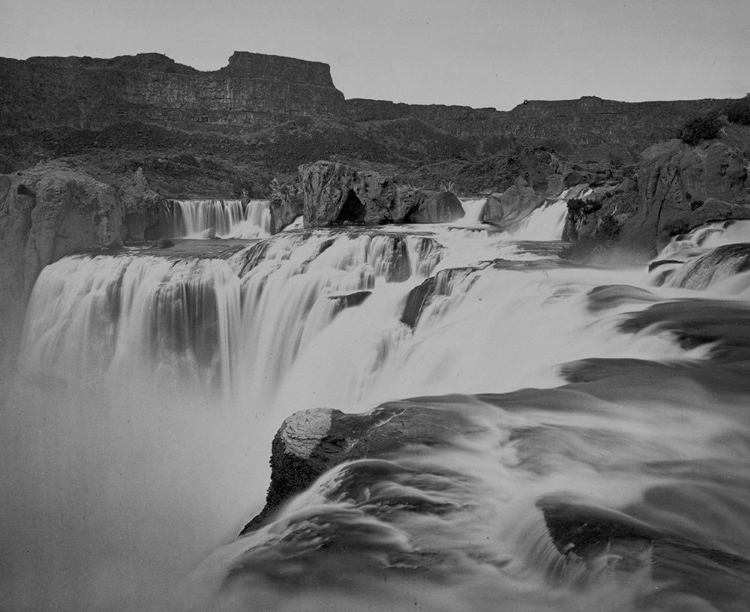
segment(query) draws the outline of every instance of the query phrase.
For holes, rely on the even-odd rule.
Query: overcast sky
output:
[[[0,0],[0,56],[24,59],[36,55],[84,55],[103,57],[154,51],[205,71],[221,68],[235,49],[329,62],[335,84],[347,98],[364,97],[415,103],[459,104],[508,110],[525,99],[566,99],[589,95],[628,101],[742,96],[750,90],[750,0],[441,0],[24,0]]]

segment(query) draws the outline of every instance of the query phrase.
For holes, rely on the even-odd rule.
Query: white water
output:
[[[750,277],[741,246],[750,243],[750,221],[740,221],[710,222],[672,240],[651,262],[655,267],[651,274],[653,282],[667,286],[703,290],[713,286],[720,294],[747,296],[750,292]],[[734,256],[726,256],[727,250],[716,247],[740,246]]]
[[[534,210],[526,219],[520,223],[518,227],[513,233],[515,238],[521,240],[539,241],[548,240],[557,240],[561,239],[563,232],[567,215],[567,199],[561,198]]]
[[[246,239],[270,236],[270,212],[267,200],[254,200],[244,203],[240,200],[174,200],[173,205],[173,229],[175,237],[194,238],[205,238],[214,233],[216,237]]]
[[[455,226],[474,227],[482,225],[481,221],[487,199],[485,198],[475,198],[471,199],[463,199],[461,203],[465,213],[463,218],[451,224]]]
[[[712,344],[683,349],[668,331],[646,326],[638,333],[624,333],[619,324],[654,303],[695,296],[695,292],[650,287],[645,271],[609,271],[562,267],[516,242],[519,237],[544,241],[559,239],[559,202],[534,214],[515,236],[441,227],[420,227],[417,235],[389,231],[291,232],[251,246],[226,261],[124,256],[70,257],[45,268],[36,285],[29,310],[17,387],[6,403],[2,442],[8,478],[2,482],[4,555],[0,583],[0,609],[67,610],[135,609],[380,610],[495,610],[499,600],[516,610],[630,610],[719,609],[653,575],[647,564],[622,572],[623,558],[612,553],[609,570],[566,562],[550,543],[535,501],[561,492],[600,507],[620,509],[633,504],[643,521],[740,556],[750,553],[750,535],[744,524],[750,426],[743,415],[744,390],[709,388],[676,366],[708,364]],[[286,508],[278,520],[251,536],[234,541],[235,534],[262,505],[272,433],[290,412],[324,405],[351,413],[410,396],[512,392],[529,386],[540,390],[502,398],[501,407],[467,396],[426,403],[467,417],[473,425],[449,446],[416,448],[393,459],[398,465],[428,476],[429,485],[408,481],[368,482],[369,500],[380,485],[385,499],[401,487],[454,508],[446,518],[415,513],[371,514],[379,503],[336,498],[334,482],[350,467],[338,468]],[[590,358],[633,359],[664,368],[587,387],[565,389],[561,364]],[[317,516],[361,539],[346,555],[306,545]],[[434,292],[413,329],[400,320],[409,291],[439,271]],[[705,501],[706,508],[676,508],[644,497],[659,487]],[[631,286],[595,308],[588,293],[600,285]],[[427,564],[413,573],[381,566],[397,549],[402,563]],[[246,580],[222,588],[227,571],[238,563],[246,565]],[[215,550],[186,585],[179,580]],[[344,301],[364,290],[364,302],[347,306]],[[653,292],[647,300],[633,286]],[[371,555],[371,532],[379,542]]]
[[[750,221],[739,220],[726,222],[713,222],[694,229],[684,235],[677,237],[664,248],[653,261],[661,260],[678,259],[683,261],[704,253],[713,248],[724,245],[750,242]]]

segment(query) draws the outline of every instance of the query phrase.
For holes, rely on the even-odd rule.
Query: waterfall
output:
[[[718,246],[676,267],[669,282],[656,286],[646,270],[603,270],[568,265],[555,256],[567,203],[562,199],[535,211],[514,234],[449,226],[293,230],[251,241],[225,258],[135,254],[69,256],[43,269],[31,296],[16,384],[6,400],[0,441],[8,478],[1,482],[4,553],[0,566],[0,608],[41,610],[299,610],[364,609],[495,610],[498,602],[516,610],[607,610],[741,609],[749,596],[750,423],[745,406],[750,395],[744,365],[750,352],[750,308],[741,287],[747,265],[745,245]],[[263,506],[272,436],[284,418],[299,410],[323,407],[364,415],[377,408],[400,419],[389,454],[354,458],[324,473],[253,533],[236,539],[241,528]]]
[[[520,240],[540,241],[561,240],[567,216],[567,190],[556,200],[548,202],[536,209],[517,226],[512,232],[514,238]]]
[[[451,224],[456,226],[475,227],[482,224],[482,214],[483,214],[486,202],[486,198],[475,198],[473,199],[462,199],[461,202],[465,214],[463,218]]]
[[[750,221],[739,220],[709,223],[698,227],[685,234],[676,236],[666,245],[649,266],[653,284],[690,289],[704,290],[710,287],[717,287],[720,293],[739,294],[750,288],[750,274],[740,274],[750,269],[750,256],[747,245],[750,240]]]
[[[270,235],[270,212],[267,200],[254,200],[244,203],[240,200],[173,200],[173,229],[175,237],[198,238],[215,237],[226,238],[247,238],[264,237]]]

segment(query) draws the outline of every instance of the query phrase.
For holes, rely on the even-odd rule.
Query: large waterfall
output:
[[[1,442],[4,463],[0,610],[437,610],[649,610],[745,610],[750,597],[750,388],[745,371],[750,351],[750,281],[741,226],[720,226],[677,241],[656,259],[651,269],[609,270],[569,265],[558,258],[565,203],[557,202],[535,212],[511,234],[481,226],[475,205],[463,223],[439,226],[295,230],[253,239],[225,259],[124,254],[70,256],[43,269],[30,300],[16,382],[5,400]],[[235,537],[264,503],[272,436],[284,418],[301,409],[326,407],[359,414],[388,402],[438,416],[431,440],[402,448],[383,461],[358,460],[336,467],[283,507],[270,523],[244,537]]]

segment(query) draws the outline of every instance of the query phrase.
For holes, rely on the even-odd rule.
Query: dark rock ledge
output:
[[[409,445],[441,446],[459,432],[465,432],[470,423],[460,413],[423,406],[408,401],[387,403],[368,413],[360,414],[347,414],[335,409],[319,408],[297,412],[284,421],[273,440],[271,462],[272,473],[265,508],[245,526],[240,535],[245,535],[264,525],[282,504],[311,485],[318,477],[339,464],[365,458],[385,458]]]

